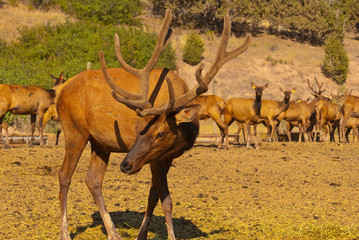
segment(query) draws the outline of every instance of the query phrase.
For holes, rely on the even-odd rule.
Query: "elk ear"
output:
[[[256,88],[255,84],[252,82],[251,81],[251,86],[254,90]]]
[[[264,89],[268,87],[269,84],[267,84],[269,83],[265,84],[263,88],[264,88]]]
[[[284,91],[281,87],[278,89],[282,92],[284,92]]]
[[[295,93],[295,89],[297,88],[293,88],[292,91],[292,93]]]
[[[199,111],[201,107],[201,105],[197,104],[195,105],[187,106],[180,110],[175,116],[177,124],[177,125],[184,122],[190,122],[194,120],[196,118]]]

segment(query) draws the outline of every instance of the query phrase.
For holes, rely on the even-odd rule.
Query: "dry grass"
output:
[[[74,19],[70,17],[58,10],[54,9],[50,10],[46,12],[38,10],[29,10],[27,6],[20,4],[16,7],[12,6],[8,4],[4,4],[4,8],[0,8],[0,38],[1,38],[8,42],[15,39],[19,36],[18,32],[18,28],[22,26],[48,25],[54,25],[68,21],[74,21]]]
[[[178,239],[287,239],[295,240],[318,239],[358,239],[359,235],[358,202],[358,173],[357,144],[342,145],[329,143],[263,143],[260,151],[252,149],[248,150],[238,145],[231,145],[230,151],[218,150],[209,144],[199,144],[179,158],[175,160],[168,177],[174,208],[173,216],[176,235]],[[59,231],[58,171],[64,155],[64,147],[31,148],[16,146],[11,149],[0,149],[0,192],[3,197],[0,206],[0,235],[2,239],[58,239]],[[126,154],[113,154],[105,177],[104,188],[105,201],[118,231],[125,240],[134,239],[139,230],[145,209],[150,182],[150,171],[147,165],[137,175],[127,176],[120,172],[120,162]],[[107,239],[102,220],[84,181],[90,156],[90,148],[86,147],[73,177],[69,195],[68,211],[70,233],[74,240],[92,240]],[[160,240],[167,238],[165,222],[161,207],[157,205],[150,228],[149,239]]]

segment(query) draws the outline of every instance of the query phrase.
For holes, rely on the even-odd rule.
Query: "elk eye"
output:
[[[163,138],[165,134],[163,133],[165,132],[159,132],[156,137],[156,139],[161,138]]]

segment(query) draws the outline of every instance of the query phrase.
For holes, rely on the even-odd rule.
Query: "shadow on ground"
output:
[[[117,230],[135,228],[139,230],[145,213],[130,211],[121,212],[123,211],[119,211],[110,213],[112,219],[116,226]],[[173,218],[173,222],[175,231],[176,239],[190,239],[202,237],[206,237],[209,235],[203,232],[195,225],[190,221],[183,218]],[[156,216],[154,215],[151,220],[149,232],[156,234],[153,240],[158,239],[167,239],[167,232],[165,220],[164,216]],[[99,212],[97,212],[92,215],[93,221],[91,225],[77,227],[76,231],[71,234],[71,238],[75,238],[78,235],[84,232],[89,228],[93,228],[101,225],[101,229],[104,234],[107,235],[106,230]],[[131,237],[129,236],[122,236],[125,237]]]

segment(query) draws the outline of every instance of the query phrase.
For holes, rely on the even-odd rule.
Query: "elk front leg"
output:
[[[39,112],[37,116],[38,116],[38,129],[40,137],[40,147],[44,147],[43,132],[43,120],[44,114],[43,112]]]
[[[150,165],[152,176],[152,184],[148,201],[148,206],[146,210],[146,214],[142,223],[137,239],[140,240],[147,239],[148,228],[153,211],[159,199],[161,200],[162,209],[164,213],[165,217],[168,235],[168,239],[175,240],[174,228],[173,227],[172,214],[173,206],[168,187],[167,178],[167,174],[170,166],[173,160],[162,162],[151,162]]]
[[[101,149],[96,147],[94,143],[91,143],[91,147],[92,151],[90,163],[85,181],[91,193],[98,208],[108,234],[108,240],[121,240],[121,236],[117,233],[116,228],[112,220],[104,202],[102,191],[102,187],[104,175],[106,170],[110,154],[109,152],[106,152]]]
[[[257,139],[257,124],[253,124],[253,133],[254,131],[253,135],[255,143],[255,149],[259,149],[259,147]],[[249,125],[249,130],[250,128],[250,123]]]
[[[269,128],[268,132],[270,129],[270,140],[274,142],[276,142],[275,134],[276,132],[276,126],[275,121],[274,121],[271,119],[269,119],[269,126],[268,130]]]
[[[307,142],[311,141],[309,139],[307,130],[306,119],[302,119],[302,133],[304,137],[304,141]]]
[[[145,214],[144,218],[141,225],[140,230],[137,236],[136,240],[142,240],[147,239],[148,232],[149,226],[153,213],[154,210],[160,198],[158,193],[154,185],[154,179],[152,178],[151,186],[148,199],[148,203]],[[162,167],[163,171],[167,174],[172,162],[172,161],[173,160],[159,163]]]
[[[44,125],[43,127],[44,113],[41,111],[39,111],[37,115],[37,116],[39,120],[38,126],[40,137],[40,147],[44,147],[44,139],[43,135]]]

